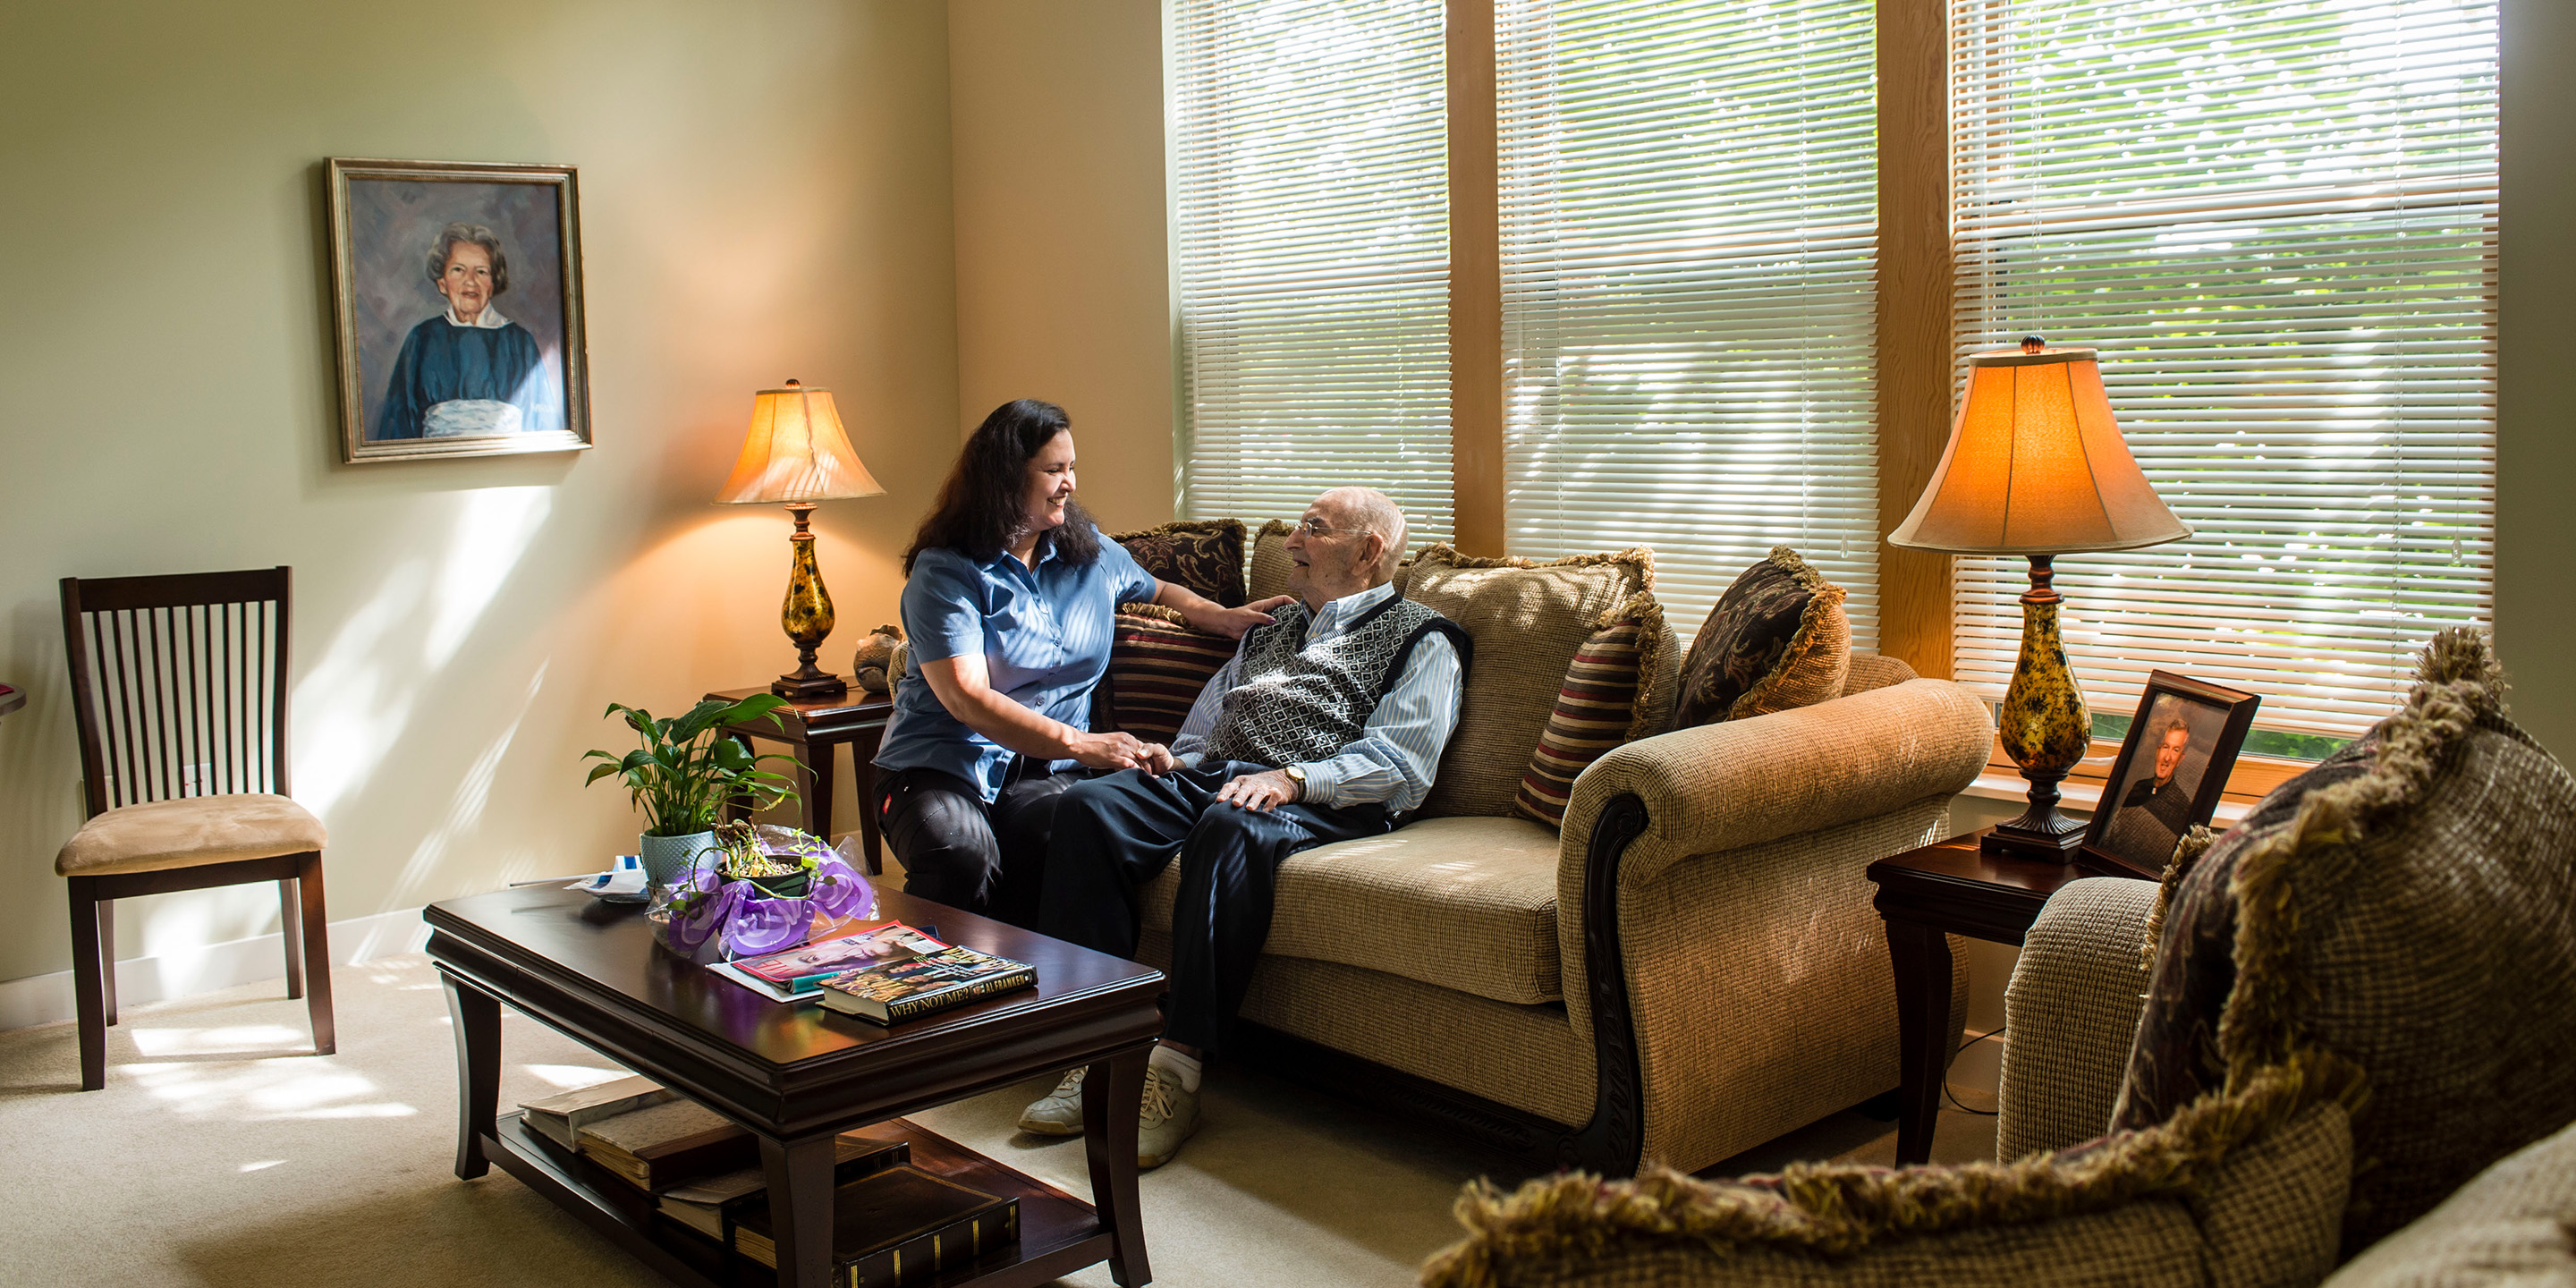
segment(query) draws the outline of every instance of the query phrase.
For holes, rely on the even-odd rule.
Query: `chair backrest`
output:
[[[283,567],[244,571],[61,581],[62,612],[89,815],[124,805],[189,796],[253,792],[289,793],[287,675],[291,571]]]

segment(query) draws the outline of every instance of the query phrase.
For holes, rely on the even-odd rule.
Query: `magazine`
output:
[[[874,963],[912,958],[947,946],[902,923],[890,921],[861,926],[857,932],[758,957],[711,965],[711,971],[779,1001],[809,1000],[822,980]]]
[[[1035,970],[1027,964],[932,940],[916,933],[904,942],[918,951],[882,959],[861,968],[822,980],[818,990],[826,1008],[883,1023],[893,1023],[974,1000],[1035,985]]]

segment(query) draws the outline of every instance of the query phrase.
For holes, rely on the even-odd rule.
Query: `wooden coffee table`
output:
[[[1952,956],[1946,935],[1953,934],[2018,945],[2051,895],[2066,882],[2093,876],[2136,876],[2124,870],[1983,853],[1982,830],[1876,861],[1866,873],[1879,887],[1873,903],[1884,919],[1898,998],[1901,1071],[1897,1164],[1928,1162],[1941,1094],[1950,1059]]]
[[[1137,1115],[1148,1054],[1160,1029],[1161,972],[882,888],[878,915],[936,927],[944,939],[1033,964],[1039,986],[887,1028],[804,1004],[778,1004],[657,948],[642,910],[559,889],[518,888],[445,901],[423,910],[455,1026],[461,1090],[457,1175],[471,1179],[497,1164],[678,1284],[768,1284],[771,1274],[652,1211],[642,1195],[544,1142],[497,1104],[503,1002],[725,1116],[756,1135],[768,1180],[780,1260],[774,1283],[809,1288],[831,1283],[834,1136],[864,1126],[914,1142],[914,1164],[1021,1202],[1021,1240],[934,1280],[942,1288],[1024,1288],[1106,1259],[1118,1284],[1139,1286],[1151,1279],[1137,1201]],[[1087,1064],[1086,1143],[1093,1192],[1091,1205],[898,1119],[899,1115]]]

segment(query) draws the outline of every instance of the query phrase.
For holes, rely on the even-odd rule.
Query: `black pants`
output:
[[[1133,957],[1139,936],[1134,895],[1178,856],[1183,872],[1172,924],[1173,942],[1165,1037],[1209,1052],[1220,1048],[1240,1007],[1272,921],[1277,867],[1290,855],[1318,844],[1387,832],[1391,827],[1383,806],[1373,804],[1341,809],[1292,803],[1264,813],[1214,801],[1216,791],[1235,775],[1264,771],[1264,766],[1233,761],[1153,777],[1132,769],[1081,781],[1062,794],[1057,808],[1036,929],[1047,935],[1124,957]]]
[[[988,805],[969,781],[937,770],[911,769],[885,773],[875,780],[883,835],[905,870],[905,892],[1022,927],[1032,926],[1056,803],[1079,775],[1026,772],[1017,760],[996,799]]]

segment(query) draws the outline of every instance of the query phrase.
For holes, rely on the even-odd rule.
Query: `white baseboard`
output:
[[[121,1007],[161,1001],[284,976],[283,936],[274,933],[200,947],[186,952],[122,960],[117,963],[117,995]],[[430,932],[417,907],[331,922],[328,929],[331,962],[346,965],[421,950]],[[73,1020],[77,1015],[72,971],[0,981],[0,1031]]]

